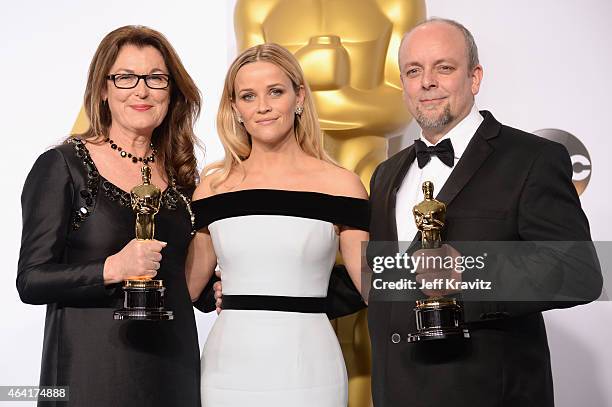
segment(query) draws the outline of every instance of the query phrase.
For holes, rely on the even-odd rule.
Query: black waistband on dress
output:
[[[256,310],[277,311],[307,313],[326,313],[326,297],[296,297],[278,296],[256,295],[222,295],[222,309],[247,310]]]

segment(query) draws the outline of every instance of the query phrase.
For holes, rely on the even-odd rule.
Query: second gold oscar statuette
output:
[[[417,332],[408,336],[408,342],[413,343],[418,342],[453,338],[466,339],[470,337],[468,329],[463,324],[463,305],[459,300],[449,297],[431,297],[416,301],[415,311]],[[446,220],[446,204],[434,198],[434,184],[430,181],[425,181],[422,186],[424,200],[413,207],[413,212],[415,223],[421,235],[421,245],[423,249],[433,249],[440,248],[442,244],[442,233]]]

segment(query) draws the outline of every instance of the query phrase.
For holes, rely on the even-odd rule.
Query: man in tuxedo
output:
[[[424,199],[420,188],[424,181],[433,181],[438,199],[447,205],[446,222],[442,237],[444,241],[590,241],[589,226],[572,183],[572,170],[568,153],[561,145],[500,124],[489,111],[478,111],[474,103],[483,75],[474,38],[465,27],[451,20],[431,19],[417,26],[403,37],[399,58],[405,104],[421,128],[421,139],[379,165],[371,178],[371,244],[377,241],[411,241],[418,235],[412,214],[412,207]],[[596,257],[589,258],[580,279],[582,284],[571,302],[536,301],[526,302],[465,302],[465,319],[471,335],[471,339],[455,341],[440,340],[414,344],[408,343],[405,338],[415,330],[414,299],[387,301],[384,295],[370,291],[369,326],[372,347],[372,392],[375,407],[462,407],[525,407],[529,406],[546,407],[554,405],[550,358],[542,311],[584,303],[597,298],[601,290],[601,276]],[[426,280],[430,273],[458,277],[455,269],[430,270],[418,268],[417,281]],[[459,251],[446,244],[435,254],[457,256]],[[518,281],[528,286],[538,280],[537,269],[528,282]],[[426,292],[419,295],[454,294],[449,291]],[[522,278],[517,270],[516,279]]]

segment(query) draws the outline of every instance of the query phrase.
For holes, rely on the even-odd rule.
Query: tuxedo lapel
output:
[[[448,206],[454,200],[457,195],[468,183],[489,155],[493,150],[488,140],[497,136],[501,128],[501,124],[495,120],[493,116],[487,111],[480,111],[484,119],[469,143],[465,151],[442,188],[435,198],[443,202]]]

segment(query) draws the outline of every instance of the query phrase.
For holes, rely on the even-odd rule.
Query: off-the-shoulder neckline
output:
[[[204,198],[192,201],[192,206],[196,219],[196,231],[220,219],[256,215],[277,215],[299,217],[315,219],[351,226],[367,230],[369,204],[367,199],[338,195],[333,195],[321,192],[277,189],[246,189],[221,193]]]
[[[192,201],[193,203],[206,200],[213,199],[220,199],[224,197],[228,197],[236,194],[245,193],[253,193],[257,192],[268,193],[279,193],[298,194],[302,194],[318,196],[323,196],[333,198],[350,199],[354,199],[360,201],[369,201],[365,198],[360,198],[351,196],[341,195],[336,195],[318,191],[302,190],[287,190],[283,189],[263,188],[251,188],[249,189],[244,189],[224,192],[212,195]]]

